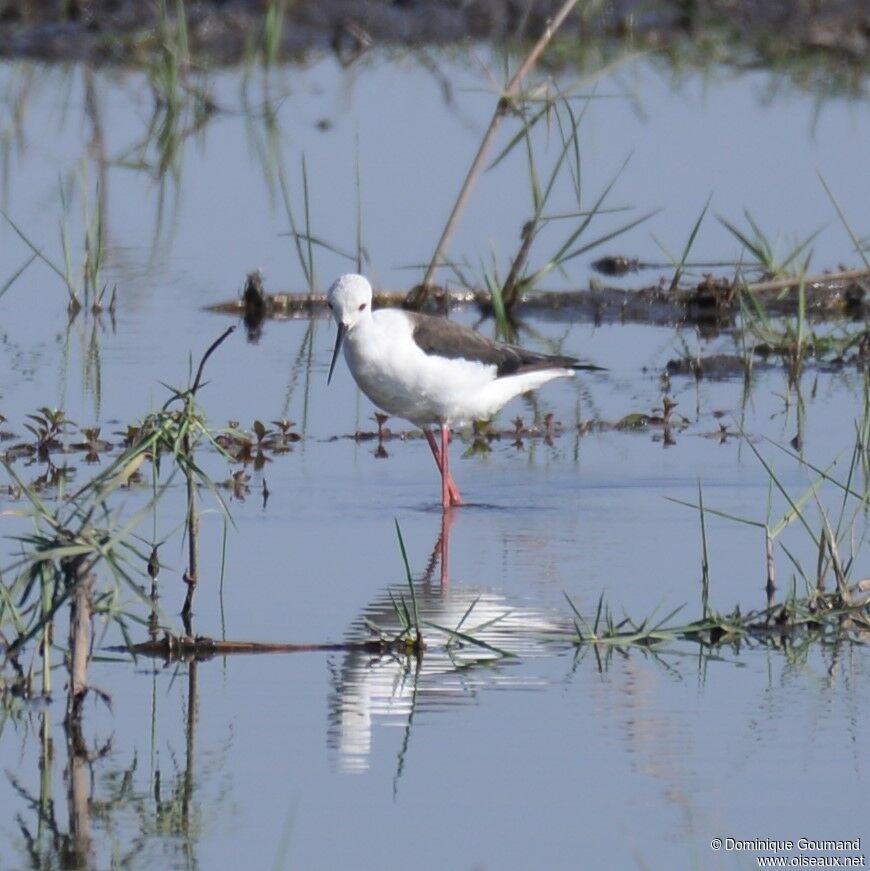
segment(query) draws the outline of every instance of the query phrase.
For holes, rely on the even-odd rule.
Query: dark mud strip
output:
[[[671,289],[662,286],[628,289],[598,286],[583,290],[559,292],[533,292],[521,297],[513,313],[518,320],[530,315],[557,321],[609,323],[631,322],[658,325],[694,324],[729,327],[740,312],[740,295],[731,280],[708,277],[694,287]],[[850,270],[808,278],[805,283],[806,311],[809,321],[847,320],[861,321],[867,319],[870,299],[870,271]],[[265,318],[287,319],[326,313],[324,294],[264,293],[260,277],[251,274],[242,297],[210,306],[209,311],[241,316],[257,325]],[[787,280],[754,283],[749,288],[770,316],[796,314],[798,302],[797,285]],[[436,313],[473,304],[485,315],[492,314],[488,295],[479,291],[448,292],[435,288],[427,308]],[[407,299],[407,292],[382,291],[375,294],[374,307],[401,306]]]
[[[415,643],[399,639],[392,640],[376,639],[361,641],[311,643],[278,643],[247,641],[231,641],[215,639],[205,636],[177,636],[167,635],[163,638],[136,644],[130,647],[118,646],[107,648],[109,652],[128,653],[173,661],[191,659],[202,661],[221,656],[262,654],[355,651],[376,655],[414,652]]]
[[[865,65],[870,47],[870,10],[865,0],[807,4],[781,0],[711,0],[690,4],[682,0],[613,0],[602,4],[581,5],[563,29],[568,42],[583,43],[597,39],[631,40],[633,47],[666,50],[686,41],[699,44],[710,40],[731,45],[751,64],[756,58],[776,54],[776,45],[829,55],[832,59]],[[311,50],[333,50],[348,63],[371,45],[438,45],[471,39],[497,41],[537,37],[561,4],[561,0],[331,0],[273,0],[284,9],[278,53],[284,58],[301,57]],[[132,65],[145,63],[162,43],[160,3],[153,0],[0,0],[0,54],[6,57],[27,57],[50,61],[84,60]],[[236,64],[263,42],[265,11],[273,3],[254,0],[186,0],[188,42],[199,63]],[[171,19],[176,3],[166,2]]]

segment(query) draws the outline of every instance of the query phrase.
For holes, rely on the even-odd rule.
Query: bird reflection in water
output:
[[[553,639],[567,639],[573,630],[565,615],[513,602],[499,593],[455,582],[448,584],[448,546],[454,515],[449,509],[443,512],[438,536],[423,573],[414,582],[414,595],[426,649],[419,651],[394,646],[387,652],[376,654],[355,648],[330,661],[333,687],[329,699],[327,744],[335,752],[337,767],[346,774],[370,770],[374,734],[388,734],[377,726],[404,725],[394,776],[396,787],[406,762],[415,717],[421,714],[444,713],[460,706],[476,704],[481,690],[504,688],[543,688],[547,682],[524,666],[532,656],[553,655]],[[399,636],[404,629],[395,605],[408,598],[408,587],[397,584],[386,589],[365,608],[349,630],[346,641],[356,642],[371,638],[372,626],[388,637]]]

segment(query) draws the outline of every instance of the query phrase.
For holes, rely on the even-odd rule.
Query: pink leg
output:
[[[440,427],[441,441],[441,466],[442,488],[442,508],[449,508],[451,505],[451,496],[448,485],[448,481],[451,480],[449,473],[449,432],[446,424],[442,422]]]
[[[442,445],[440,450],[432,432],[426,428],[423,431],[442,476],[442,506],[446,508],[461,505],[462,501],[459,489],[449,472],[447,460],[449,437],[449,429],[445,423],[441,427],[441,437]]]

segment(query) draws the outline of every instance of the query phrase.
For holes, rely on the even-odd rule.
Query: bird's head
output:
[[[346,274],[339,277],[330,288],[327,294],[327,303],[337,324],[338,330],[327,382],[330,383],[336,361],[345,335],[351,329],[364,317],[370,316],[372,297],[372,289],[368,280],[359,274]]]

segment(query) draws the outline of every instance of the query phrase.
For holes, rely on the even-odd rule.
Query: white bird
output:
[[[340,276],[328,291],[327,301],[338,327],[328,378],[330,383],[340,348],[357,385],[374,404],[388,413],[408,420],[422,429],[441,473],[443,508],[460,505],[463,500],[447,466],[450,426],[489,419],[513,397],[534,389],[555,378],[572,376],[577,369],[601,369],[572,357],[542,354],[491,340],[473,330],[441,317],[390,308],[372,311],[372,287],[362,275],[348,274]],[[441,441],[440,450],[430,427],[440,426]]]

